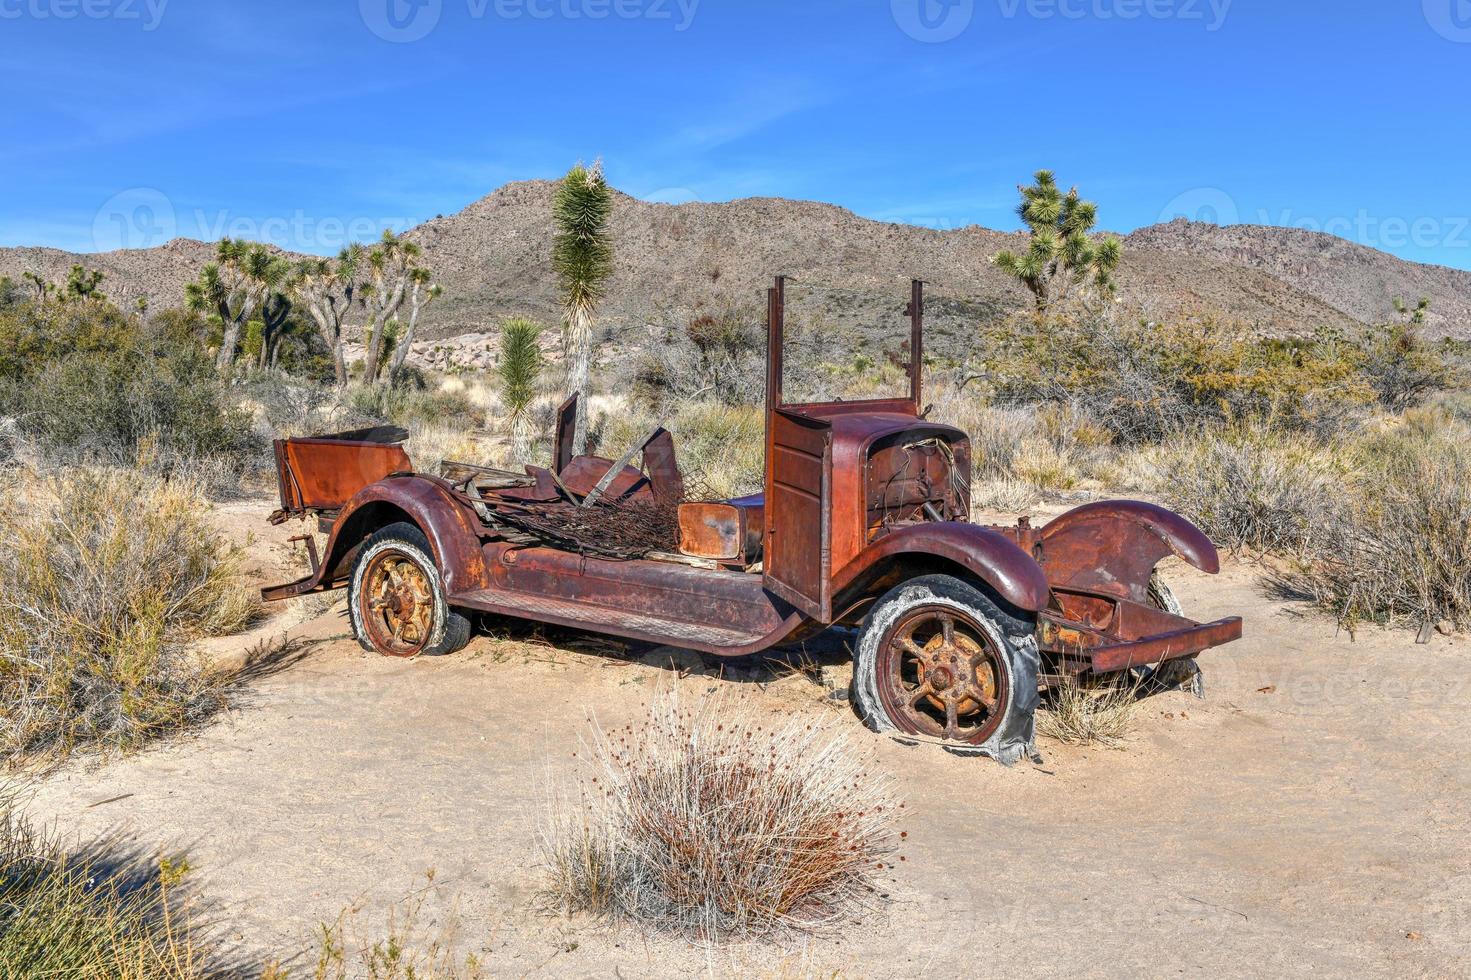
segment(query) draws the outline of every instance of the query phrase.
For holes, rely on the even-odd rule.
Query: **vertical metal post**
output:
[[[768,412],[780,408],[784,403],[783,381],[784,319],[784,299],[786,276],[777,276],[774,287],[768,290],[768,353],[767,400]]]
[[[910,356],[909,370],[911,389],[911,396],[916,414],[922,411],[923,340],[924,314],[924,284],[922,280],[914,279],[911,284],[911,298],[908,311],[911,321]]]

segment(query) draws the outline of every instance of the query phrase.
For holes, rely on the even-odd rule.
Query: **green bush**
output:
[[[1268,420],[1276,428],[1329,434],[1366,415],[1379,400],[1398,408],[1435,390],[1433,354],[1421,350],[1413,370],[1391,371],[1381,350],[1389,341],[1373,330],[1357,341],[1327,329],[1300,338],[1260,338],[1245,328],[1207,317],[1168,323],[1118,322],[1103,316],[1016,322],[990,331],[985,339],[989,348],[988,377],[1000,403],[1067,404],[1104,425],[1122,445],[1158,442],[1176,433],[1252,419]]]
[[[28,304],[0,313],[0,414],[15,419],[17,427],[45,453],[122,463],[134,462],[142,449],[171,460],[209,457],[223,459],[241,468],[260,457],[263,447],[253,430],[249,416],[230,405],[226,389],[205,352],[170,329],[150,330],[103,301]]]
[[[52,978],[116,978],[120,980],[187,980],[246,975],[248,964],[226,962],[218,941],[195,925],[188,901],[180,897],[188,864],[177,858],[152,860],[115,838],[102,838],[75,852],[64,849],[54,835],[37,828],[6,799],[0,801],[0,975],[17,980]]]

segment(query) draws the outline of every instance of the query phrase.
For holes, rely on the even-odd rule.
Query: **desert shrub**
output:
[[[600,453],[616,458],[657,424],[663,424],[674,437],[678,462],[690,492],[717,498],[733,497],[762,491],[763,486],[764,436],[764,416],[761,409],[748,406],[730,406],[712,401],[694,401],[667,407],[665,415],[642,412],[621,412],[602,419],[598,431]]]
[[[1217,543],[1235,550],[1246,549],[1267,552],[1297,552],[1308,546],[1337,519],[1338,505],[1350,477],[1343,464],[1305,434],[1284,432],[1261,425],[1243,425],[1175,437],[1155,460],[1157,488],[1168,505],[1196,523]]]
[[[352,385],[343,392],[341,397],[342,405],[359,417],[411,427],[414,423],[475,428],[483,426],[484,420],[466,392],[461,389],[431,389],[421,380],[390,387],[386,385]]]
[[[1409,418],[1397,430],[1367,437],[1356,447],[1363,473],[1335,519],[1275,582],[1287,592],[1309,598],[1333,613],[1349,628],[1366,621],[1409,626],[1425,630],[1445,622],[1460,630],[1471,628],[1471,429],[1439,412]]]
[[[1014,323],[992,330],[986,339],[993,351],[987,376],[999,403],[1066,405],[1102,426],[1121,444],[1154,443],[1179,432],[1251,418],[1269,418],[1279,427],[1332,432],[1374,400],[1374,391],[1360,369],[1359,348],[1328,332],[1292,339],[1255,338],[1244,328],[1207,317],[1177,323],[1123,322],[1100,316]]]
[[[154,333],[102,301],[30,304],[0,315],[0,415],[11,416],[44,454],[131,465],[143,445],[151,446],[156,460],[167,463],[211,456],[241,469],[263,460],[264,446],[255,434],[248,415],[233,408],[209,357],[197,347],[164,333]]]
[[[1040,495],[1038,488],[1029,482],[1013,478],[999,478],[973,482],[971,501],[972,509],[1009,514],[1018,514],[1026,512],[1037,503]]]
[[[673,692],[658,695],[643,722],[609,734],[595,728],[577,802],[557,812],[543,842],[550,897],[560,908],[626,919],[653,929],[682,932],[706,940],[836,924],[873,906],[883,863],[894,846],[897,809],[890,783],[859,750],[852,727],[839,718],[800,718],[773,724],[746,703],[718,694],[683,704]]]
[[[485,440],[471,431],[452,426],[415,424],[410,426],[405,448],[416,470],[420,472],[437,473],[441,461],[452,461],[483,465],[494,465],[502,461]]]
[[[0,503],[0,532],[7,546],[7,559],[0,567],[0,585],[9,599],[0,610],[0,746],[11,763],[55,760],[80,745],[123,750],[197,722],[225,705],[230,681],[189,645],[195,637],[236,632],[253,616],[258,602],[239,574],[240,556],[206,520],[203,499],[194,487],[125,470],[78,469],[12,489]]]
[[[764,367],[765,335],[753,310],[731,308],[692,317],[682,328],[667,327],[651,329],[640,353],[632,360],[631,391],[641,403],[659,408],[675,402],[694,400],[714,401],[729,405],[754,405],[764,398]]]
[[[150,859],[116,839],[104,838],[71,853],[51,834],[41,831],[6,801],[0,803],[0,973],[9,978],[118,978],[122,980],[185,980],[244,975],[249,964],[227,963],[218,940],[195,925],[188,901],[181,897],[187,864],[178,859]]]
[[[1448,359],[1453,353],[1445,344],[1438,350],[1424,340],[1417,323],[1387,325],[1370,332],[1362,344],[1361,369],[1381,405],[1393,412],[1401,412],[1424,403],[1430,396],[1449,389],[1462,379]]]

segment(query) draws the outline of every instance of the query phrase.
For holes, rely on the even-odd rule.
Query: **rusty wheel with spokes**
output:
[[[448,653],[463,647],[470,637],[470,623],[466,618],[450,609],[429,543],[417,526],[396,523],[377,532],[365,542],[351,578],[349,608],[356,636],[363,647],[387,656],[404,658]]]
[[[366,570],[360,601],[366,604],[362,619],[374,647],[388,655],[406,657],[418,655],[428,637],[434,610],[434,601],[428,577],[410,556],[394,550],[388,550],[377,554]]]
[[[938,741],[953,751],[987,755],[1010,763],[1030,750],[1033,744],[1033,717],[1037,702],[1038,659],[1033,618],[1003,605],[976,585],[944,574],[916,578],[895,587],[876,603],[863,625],[854,666],[853,700],[857,709],[873,729]]]
[[[880,645],[878,691],[887,713],[901,730],[957,742],[981,744],[993,733],[1003,718],[1003,703],[1009,696],[1006,672],[988,632],[967,616],[946,606],[920,606],[893,625]]]

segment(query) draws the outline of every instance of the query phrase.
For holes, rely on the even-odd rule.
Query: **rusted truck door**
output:
[[[831,619],[830,571],[832,438],[830,423],[777,408],[768,414],[768,452],[766,480],[764,587],[807,614],[825,622]]]

